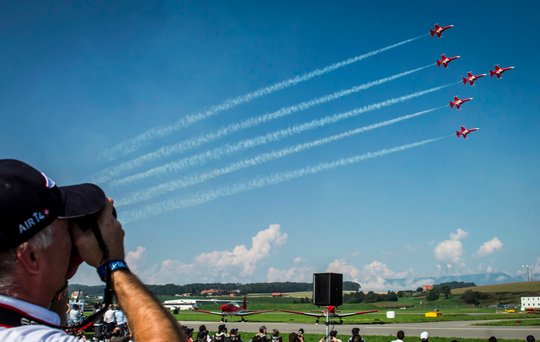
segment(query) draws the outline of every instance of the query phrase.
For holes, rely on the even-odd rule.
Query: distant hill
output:
[[[412,279],[387,279],[386,281],[389,285],[390,288],[397,289],[412,289],[410,284],[437,284],[455,282],[466,282],[473,283],[477,285],[487,285],[500,284],[523,281],[523,278],[513,276],[506,273],[498,272],[500,273],[484,273],[476,274],[454,275],[448,275],[433,277],[420,277]]]
[[[452,289],[452,294],[459,295],[463,293],[468,290],[485,293],[520,293],[526,295],[536,296],[540,296],[540,281],[533,282],[519,282],[502,284],[468,287],[456,289]]]

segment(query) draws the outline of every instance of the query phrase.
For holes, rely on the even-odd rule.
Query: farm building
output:
[[[540,309],[540,296],[535,296],[537,297],[521,297],[521,306],[522,310],[531,309]]]

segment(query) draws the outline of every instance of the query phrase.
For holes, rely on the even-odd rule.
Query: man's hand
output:
[[[109,255],[108,260],[113,260],[124,259],[125,255],[123,241],[125,233],[121,226],[120,222],[113,216],[113,201],[109,197],[105,206],[100,213],[97,222],[104,242],[108,249]],[[92,230],[88,229],[84,231],[79,228],[75,220],[72,220],[70,230],[72,239],[74,246],[77,250],[79,255],[85,262],[94,267],[99,267],[102,263],[107,260],[103,260],[103,253],[98,243]]]

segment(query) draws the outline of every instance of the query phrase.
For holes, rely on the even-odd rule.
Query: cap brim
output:
[[[83,184],[59,187],[59,189],[62,194],[64,206],[64,212],[57,217],[61,218],[75,218],[93,214],[101,210],[105,206],[106,198],[104,191],[95,184],[86,183]]]

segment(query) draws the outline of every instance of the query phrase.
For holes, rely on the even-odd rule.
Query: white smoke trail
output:
[[[336,114],[297,125],[263,135],[220,147],[172,162],[111,182],[111,185],[118,186],[141,180],[146,178],[174,172],[179,172],[190,167],[202,165],[210,160],[218,159],[251,148],[272,142],[274,142],[293,135],[299,134],[307,130],[311,130],[365,113],[399,103],[437,91],[455,84],[451,83],[446,85],[435,87],[377,103],[358,108],[347,112]]]
[[[314,106],[333,101],[345,96],[380,85],[425,69],[436,64],[430,64],[425,66],[410,70],[384,78],[370,82],[307,101],[291,106],[281,108],[277,111],[260,116],[247,119],[240,122],[231,124],[213,132],[196,137],[171,145],[164,146],[156,150],[120,164],[116,166],[105,169],[90,180],[91,182],[102,183],[140,167],[154,160],[176,154],[182,153],[244,129],[250,128],[300,111],[306,110]]]
[[[107,161],[111,161],[130,154],[149,144],[153,140],[157,138],[161,138],[189,126],[194,123],[205,119],[215,115],[221,112],[235,107],[241,104],[246,103],[258,98],[309,80],[315,77],[321,76],[335,70],[360,61],[383,52],[414,41],[427,35],[422,35],[379,49],[318,69],[297,76],[274,84],[266,87],[260,88],[250,93],[227,100],[220,104],[212,106],[205,111],[184,117],[173,124],[167,126],[155,127],[131,139],[117,145],[100,153],[98,158]]]
[[[309,175],[356,163],[421,146],[437,141],[446,137],[438,137],[440,138],[429,139],[413,143],[390,148],[342,159],[294,170],[258,177],[246,182],[241,182],[234,184],[221,187],[211,191],[199,193],[187,198],[176,198],[160,202],[125,212],[121,216],[121,221],[126,224],[131,222],[177,210],[195,206],[224,197],[256,189],[278,184]]]
[[[344,132],[308,142],[287,147],[283,149],[260,154],[254,157],[232,163],[225,167],[218,168],[199,174],[195,174],[178,179],[170,181],[133,193],[128,197],[114,201],[118,208],[123,206],[138,203],[177,190],[205,182],[222,175],[234,172],[250,167],[255,166],[293,154],[356,135],[361,134],[368,131],[387,126],[433,112],[447,106],[441,106],[410,114]]]

